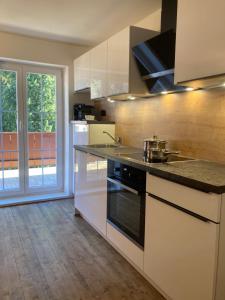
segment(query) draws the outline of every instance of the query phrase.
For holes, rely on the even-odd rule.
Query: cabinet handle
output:
[[[154,195],[150,193],[147,194],[154,199],[163,203],[187,214],[201,221],[206,222],[211,222],[217,224],[218,224],[218,223],[211,220],[198,214],[188,210],[166,200]]]

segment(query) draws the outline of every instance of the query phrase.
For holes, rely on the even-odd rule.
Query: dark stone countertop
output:
[[[143,151],[140,149],[124,146],[117,148],[95,148],[88,146],[74,146],[76,150],[78,150],[109,159],[115,160],[148,172],[153,175],[199,190],[210,193],[222,194],[225,193],[225,165],[219,163],[203,160],[193,160],[181,161],[165,163],[149,163],[143,162],[133,159],[126,157],[126,154],[136,153],[140,153]]]

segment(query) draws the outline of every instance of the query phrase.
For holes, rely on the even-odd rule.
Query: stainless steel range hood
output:
[[[162,3],[161,26],[161,34],[158,35],[148,40],[133,47],[133,53],[137,63],[137,65],[143,80],[145,81],[148,88],[150,94],[154,94],[170,92],[178,92],[185,91],[187,87],[174,84],[174,77],[175,55],[176,33],[176,20],[177,4],[177,0],[163,0]]]
[[[175,53],[175,48],[176,34],[174,29],[170,29],[169,31],[164,32],[157,36],[145,42],[138,45],[133,48],[133,52],[136,59],[139,70],[143,80],[145,81],[151,94],[167,92],[184,91],[187,87],[179,86],[174,84],[174,75]]]

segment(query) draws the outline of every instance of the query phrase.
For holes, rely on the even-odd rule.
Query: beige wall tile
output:
[[[124,144],[137,147],[142,147],[144,138],[157,134],[161,138],[169,141],[169,148],[176,150],[180,150],[183,155],[189,155],[198,158],[213,160],[225,163],[225,89],[216,89],[209,91],[198,91],[166,95],[143,100],[138,100],[126,102],[120,102],[110,103],[106,101],[97,102],[96,107],[107,110],[107,119],[116,121],[116,129],[118,136],[121,136]]]

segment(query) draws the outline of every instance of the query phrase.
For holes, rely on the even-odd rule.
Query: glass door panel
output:
[[[19,160],[19,155],[18,114],[18,108],[17,85],[17,72],[15,71],[0,69],[0,195],[21,189],[20,183]]]
[[[27,125],[28,165],[29,168],[28,173],[28,189],[39,188],[52,188],[58,186],[57,165],[57,148],[56,150],[57,142],[57,113],[56,108],[57,99],[56,95],[57,87],[57,79],[55,75],[42,73],[30,72],[26,72],[26,91],[27,97],[26,101],[27,109]]]
[[[14,64],[9,64],[3,61],[0,68],[0,198],[8,198],[17,196],[39,194],[45,194],[63,192],[64,185],[63,182],[63,148],[63,122],[62,75],[60,69],[38,66]]]

